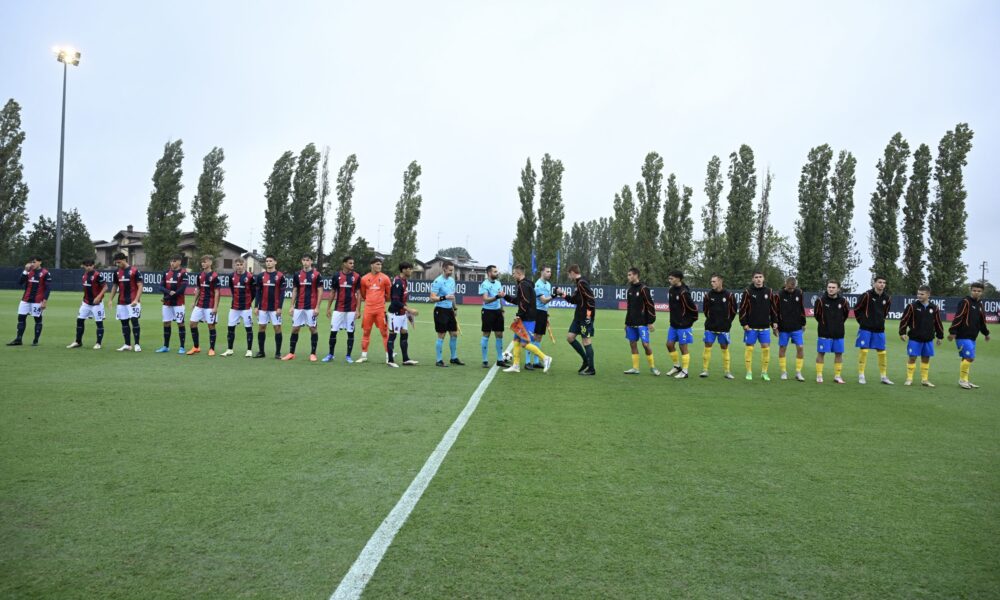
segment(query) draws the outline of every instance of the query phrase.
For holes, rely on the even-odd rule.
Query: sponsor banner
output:
[[[597,285],[592,287],[597,308],[622,310],[626,308],[627,286],[609,286]],[[81,291],[82,269],[52,269],[52,289],[56,291]],[[459,280],[456,284],[456,298],[459,305],[482,305],[482,296],[478,293],[479,282]],[[429,303],[432,282],[428,280],[409,280],[409,303]],[[165,271],[142,271],[143,294],[159,294]],[[899,320],[907,304],[917,299],[914,294],[893,295],[888,318]],[[931,301],[939,306],[946,320],[951,321],[962,298],[950,297],[932,297]],[[0,268],[0,289],[17,289],[22,268]],[[657,311],[668,312],[668,287],[652,287],[651,291]],[[983,301],[985,315],[989,323],[1000,323],[1000,300],[988,299]],[[812,316],[815,300],[823,296],[823,292],[804,292],[807,316]],[[690,290],[692,298],[700,310],[708,289],[696,288]],[[227,296],[230,273],[220,273],[220,295]],[[549,304],[549,308],[573,308],[574,306],[562,298],[554,298]],[[197,272],[191,272],[189,276],[188,294],[196,293]],[[110,284],[114,272],[113,268],[100,271],[102,280]],[[852,307],[857,305],[860,294],[848,293],[843,295]],[[331,287],[331,276],[323,277],[324,298],[328,298]],[[554,288],[570,293],[575,286],[571,283],[554,284]],[[286,296],[290,296],[293,289],[291,274],[286,273]],[[516,287],[514,283],[505,283],[502,288],[507,295],[512,296]],[[742,289],[733,292],[738,302],[742,300]]]

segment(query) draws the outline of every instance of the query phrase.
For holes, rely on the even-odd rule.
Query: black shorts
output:
[[[482,309],[481,323],[482,323],[481,332],[488,333],[490,332],[502,334],[504,330],[504,320],[502,311],[497,309],[493,310],[487,309]]]
[[[536,317],[534,331],[534,335],[542,336],[546,333],[548,325],[548,312],[543,310],[538,310],[536,313]]]
[[[568,332],[584,338],[592,338],[594,335],[594,320],[592,317],[588,325],[584,319],[580,319],[574,318],[569,328]]]
[[[454,309],[448,308],[435,307],[434,312],[434,324],[436,333],[457,332],[458,327]]]

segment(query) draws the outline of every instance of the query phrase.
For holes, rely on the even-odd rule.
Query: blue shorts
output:
[[[636,326],[638,327],[625,326],[625,337],[630,342],[637,342],[641,340],[644,343],[649,343],[650,339],[648,326]]]
[[[667,342],[676,342],[682,344],[692,344],[694,339],[692,328],[677,329],[677,328],[670,327],[668,330]]]
[[[525,340],[515,335],[516,338],[524,342],[529,343],[533,340],[531,338],[534,333],[535,325],[535,321],[522,321],[525,331],[529,334],[529,339]]]
[[[799,330],[797,331],[789,332],[779,331],[779,346],[784,347],[788,346],[790,342],[797,346],[804,346],[804,337],[803,330]]]
[[[976,344],[975,340],[969,339],[956,339],[956,346],[959,352],[960,358],[971,360],[975,359]]]
[[[751,346],[757,343],[764,344],[771,344],[771,329],[763,329],[759,330],[755,329],[751,329],[744,332],[744,344],[750,346]]]
[[[857,335],[855,346],[862,349],[868,349],[880,351],[886,350],[886,336],[884,332],[880,333],[872,332],[864,329],[860,329]]]
[[[841,354],[844,352],[845,344],[844,338],[838,338],[834,339],[828,338],[818,338],[817,343],[817,353],[837,353]]]
[[[730,345],[730,332],[714,332],[705,330],[704,335],[703,342],[707,344],[718,342],[721,345]]]
[[[922,342],[910,340],[907,345],[907,353],[909,357],[922,357],[929,358],[935,355],[933,342]]]

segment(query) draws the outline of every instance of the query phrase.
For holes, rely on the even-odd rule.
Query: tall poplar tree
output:
[[[223,148],[215,147],[203,158],[203,170],[199,178],[197,191],[192,204],[192,216],[194,224],[197,248],[200,254],[207,254],[218,258],[223,246],[223,240],[229,229],[227,216],[220,210],[226,195],[223,188],[224,172],[221,165],[225,158]]]
[[[914,154],[913,168],[905,196],[903,227],[903,273],[900,293],[914,294],[917,288],[926,282],[925,271],[926,262],[924,258],[927,248],[925,240],[925,225],[929,204],[932,154],[928,145],[922,143]]]
[[[751,249],[754,229],[754,208],[753,203],[756,192],[757,181],[753,150],[748,145],[742,144],[737,152],[731,153],[728,174],[730,189],[728,196],[728,208],[725,222],[726,248],[725,262],[730,280],[733,284],[749,282],[753,270],[754,262]]]
[[[611,281],[618,283],[626,281],[628,269],[634,266],[636,254],[635,249],[636,238],[635,233],[636,209],[631,190],[629,186],[625,185],[620,193],[614,195],[614,215],[611,228],[611,249],[609,265],[610,272],[608,276]]]
[[[532,167],[529,156],[524,167],[521,171],[521,185],[517,188],[521,207],[521,215],[517,222],[516,236],[512,246],[512,255],[514,263],[530,268],[532,248],[536,232],[536,217],[534,205],[536,181],[537,174]]]
[[[299,154],[292,182],[292,194],[288,212],[289,220],[289,243],[285,267],[290,273],[301,268],[301,257],[306,254],[314,254],[318,235],[317,223],[320,210],[318,192],[318,168],[320,160],[320,154],[313,143],[308,143]]]
[[[327,227],[328,216],[331,204],[328,198],[330,194],[329,175],[329,154],[330,150],[328,146],[323,149],[321,157],[321,161],[318,196],[319,196],[319,215],[317,233],[316,266],[322,270],[325,260],[326,227]]]
[[[354,236],[356,228],[352,210],[352,199],[355,188],[354,181],[354,176],[359,166],[356,154],[350,154],[339,170],[337,177],[337,199],[338,205],[337,212],[336,229],[333,241],[333,249],[332,254],[334,267],[338,266],[343,257],[349,254],[351,246],[351,241]]]
[[[295,168],[296,156],[290,151],[286,151],[276,161],[269,177],[265,183],[266,204],[263,237],[263,250],[266,255],[273,255],[278,262],[278,269],[287,272],[294,271],[298,262],[289,260],[290,220],[289,208],[292,191],[292,181]]]
[[[967,123],[959,123],[954,130],[949,130],[940,141],[934,170],[935,196],[930,205],[928,228],[930,242],[928,256],[929,284],[936,295],[961,295],[964,291],[967,265],[962,262],[962,253],[966,247],[967,235],[966,228],[967,216],[965,203],[967,195],[964,185],[963,173],[972,144],[974,133]]]
[[[396,206],[395,215],[395,225],[394,242],[391,257],[393,265],[402,261],[414,262],[418,250],[417,241],[417,228],[421,211],[422,197],[419,192],[420,188],[419,178],[422,173],[422,169],[416,161],[412,161],[404,173],[403,182],[403,191]]]
[[[601,284],[614,284],[611,272],[611,260],[613,244],[612,237],[612,232],[615,222],[614,217],[602,217],[592,222],[593,228],[594,249],[596,253],[593,276],[596,283]]]
[[[642,180],[636,183],[637,211],[635,258],[635,265],[640,271],[642,277],[650,284],[661,283],[663,259],[660,252],[660,213],[662,198],[662,186],[664,161],[657,152],[649,152],[645,158],[641,171]]]
[[[179,195],[183,186],[181,182],[183,157],[182,140],[165,143],[163,155],[157,162],[152,179],[154,187],[147,210],[147,235],[143,242],[145,253],[145,267],[152,268],[162,268],[167,264],[169,257],[177,252],[181,234],[180,225],[185,214],[181,211]]]
[[[761,269],[767,265],[770,259],[768,244],[768,237],[770,233],[770,196],[773,179],[773,175],[769,167],[767,167],[762,188],[761,196],[757,212],[756,223],[756,250],[757,248],[756,265],[757,269]]]
[[[872,275],[885,277],[890,290],[898,289],[901,283],[902,275],[898,265],[900,251],[898,218],[901,199],[907,182],[906,174],[910,151],[908,143],[898,131],[890,140],[877,164],[876,188],[872,195],[869,207],[870,227],[870,245],[873,261],[871,269]]]
[[[29,190],[23,179],[22,146],[26,136],[21,128],[20,107],[16,101],[9,99],[0,112],[0,264],[24,265],[24,257],[14,255],[20,251],[25,239],[22,233],[28,220],[26,206]]]
[[[854,240],[853,218],[854,212],[854,189],[856,181],[856,159],[851,153],[842,150],[839,154],[830,183],[830,203],[827,213],[827,261],[826,274],[827,278],[837,279],[846,290],[850,291],[853,287],[852,274],[860,263],[860,259]]]
[[[680,270],[685,273],[689,272],[692,261],[693,238],[693,222],[690,215],[691,211],[691,198],[693,191],[690,187],[684,186],[682,192],[677,183],[676,175],[671,173],[667,180],[667,191],[664,205],[663,228],[660,242],[663,270],[660,277],[662,281],[666,281],[669,271]]]
[[[722,228],[724,221],[721,204],[721,195],[723,188],[723,176],[721,170],[721,159],[717,156],[713,156],[710,160],[707,167],[704,190],[708,199],[706,205],[702,209],[701,217],[703,227],[701,261],[701,278],[705,283],[713,274],[726,272],[725,262],[726,246]]]
[[[829,174],[833,151],[827,143],[809,150],[807,161],[802,170],[798,187],[799,217],[796,223],[796,235],[798,246],[797,274],[800,287],[807,290],[819,290],[823,288],[825,280],[826,256],[826,217],[830,183]]]
[[[562,161],[553,159],[546,153],[542,159],[537,230],[535,243],[536,261],[538,265],[556,265],[563,238],[563,222],[565,215],[561,186],[564,169]],[[525,266],[530,268],[530,258],[529,263]]]

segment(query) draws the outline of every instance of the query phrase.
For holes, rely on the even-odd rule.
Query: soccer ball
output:
[[[503,354],[503,360],[506,362],[511,363],[513,360],[513,356],[509,351],[505,351]]]

